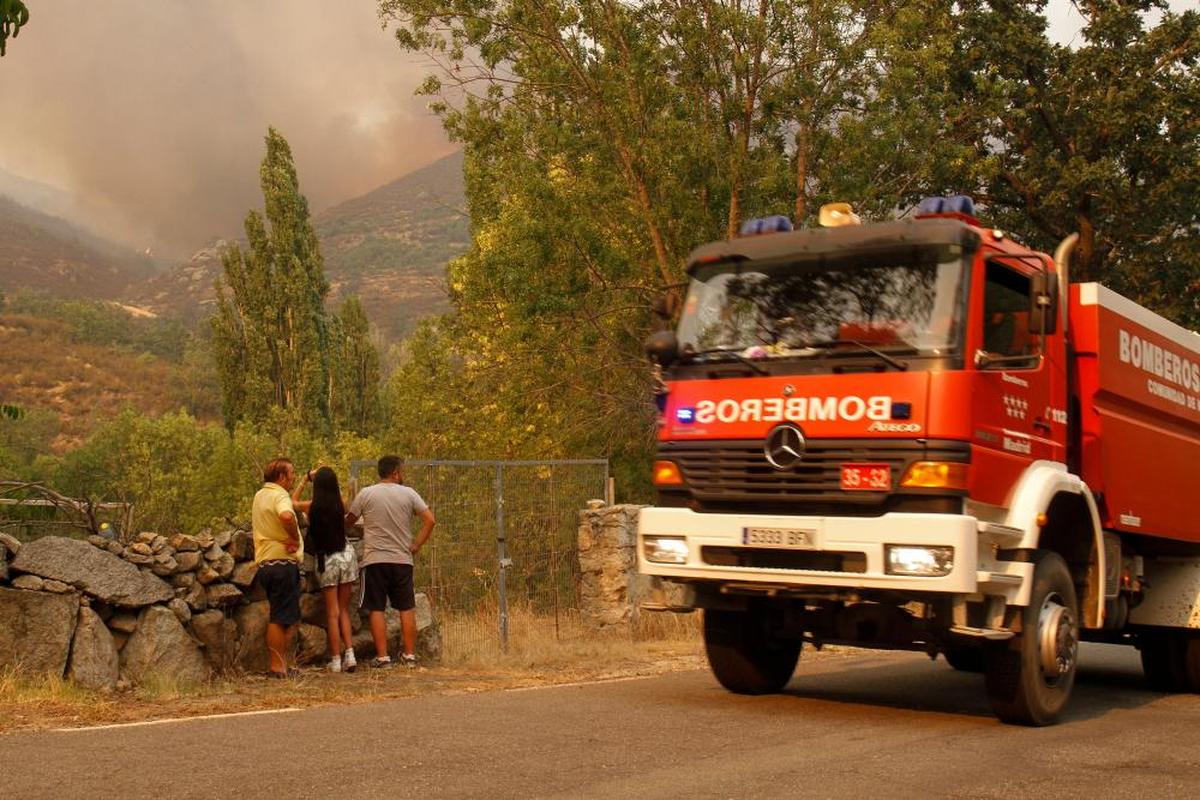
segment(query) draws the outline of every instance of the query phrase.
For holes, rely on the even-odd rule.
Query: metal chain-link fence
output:
[[[438,522],[432,538],[415,560],[416,591],[428,594],[441,629],[445,655],[463,658],[506,650],[512,641],[561,640],[579,634],[579,571],[577,549],[579,513],[590,499],[607,499],[610,488],[607,460],[561,460],[553,461],[408,461],[404,467],[405,483],[417,491],[433,510]],[[375,461],[352,462],[350,494],[378,480]]]

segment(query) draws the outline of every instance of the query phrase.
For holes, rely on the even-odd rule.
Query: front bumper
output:
[[[928,593],[974,594],[993,581],[990,572],[980,572],[979,549],[979,522],[967,515],[891,513],[871,518],[697,513],[689,509],[652,507],[641,509],[637,547],[641,574],[681,581],[710,581],[801,588],[873,589]],[[801,530],[809,534],[805,553],[852,554],[855,571],[747,566],[712,563],[717,560],[706,553],[737,554],[740,549],[762,550],[743,545],[744,532],[747,527]],[[949,573],[943,576],[912,576],[888,574],[885,570],[885,545],[905,545],[954,548],[954,563]],[[641,541],[647,536],[682,536],[688,544],[687,562],[679,565],[648,562]]]

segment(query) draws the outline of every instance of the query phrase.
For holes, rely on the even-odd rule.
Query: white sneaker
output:
[[[338,673],[342,672],[343,666],[341,658],[337,656],[333,656],[328,663],[328,670],[332,673]]]
[[[357,664],[354,650],[347,648],[342,656],[342,670],[348,673],[352,673],[356,671]]]

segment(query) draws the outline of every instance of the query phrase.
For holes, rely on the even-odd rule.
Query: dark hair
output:
[[[403,467],[404,463],[404,459],[395,455],[385,455],[379,459],[377,466],[378,474],[380,478],[385,478],[389,476],[398,469]]]
[[[264,473],[264,482],[277,482],[277,480],[287,474],[287,467],[292,466],[293,462],[289,458],[280,457],[269,462],[265,468]]]
[[[346,545],[345,526],[345,510],[336,474],[332,468],[326,466],[320,468],[315,472],[312,483],[313,487],[312,502],[308,514],[309,520],[308,543],[314,555],[329,555],[343,551]]]

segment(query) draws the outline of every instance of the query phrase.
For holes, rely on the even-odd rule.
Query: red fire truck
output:
[[[1096,283],[1069,285],[1066,274],[1073,237],[1052,258],[976,221],[969,197],[927,198],[912,219],[863,225],[845,203],[822,208],[822,228],[793,231],[785,218],[752,221],[742,237],[701,246],[689,256],[690,282],[676,331],[653,334],[646,350],[662,369],[655,505],[640,512],[638,552],[641,572],[665,582],[672,610],[703,609],[706,653],[715,677],[731,692],[776,693],[790,681],[804,642],[940,652],[957,669],[982,671],[993,710],[1003,721],[1039,725],[1055,721],[1072,691],[1080,639],[1139,647],[1148,682],[1161,691],[1200,691],[1200,518],[1189,506],[1200,466],[1200,337]]]

